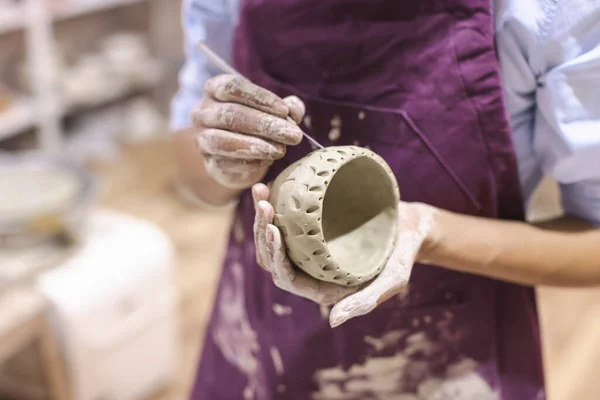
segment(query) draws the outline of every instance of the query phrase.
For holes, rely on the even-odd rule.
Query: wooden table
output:
[[[47,303],[44,298],[33,290],[22,288],[14,288],[0,293],[0,365],[34,342],[39,354],[43,375],[50,400],[70,400],[66,371],[60,352],[58,341],[48,319],[47,312]],[[4,395],[17,396],[22,399],[29,388],[24,387],[20,388],[12,381],[10,387],[3,388],[8,392]]]

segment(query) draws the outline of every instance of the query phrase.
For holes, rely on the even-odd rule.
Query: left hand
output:
[[[317,280],[292,264],[286,254],[285,246],[279,229],[273,225],[274,209],[268,201],[270,189],[263,184],[255,184],[252,189],[256,214],[254,226],[254,235],[258,262],[263,268],[272,273],[274,282],[281,289],[324,305],[335,304],[330,314],[330,326],[336,327],[352,318],[369,313],[384,301],[404,291],[408,284],[411,270],[423,242],[435,225],[436,208],[424,204],[400,202],[398,222],[399,227],[396,247],[382,271],[374,280],[364,285],[349,287]]]

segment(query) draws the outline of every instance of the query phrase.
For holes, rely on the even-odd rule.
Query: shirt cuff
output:
[[[178,198],[185,203],[194,207],[203,209],[212,210],[226,209],[231,207],[235,207],[237,203],[237,198],[225,204],[221,205],[214,205],[207,202],[202,199],[198,196],[190,189],[185,185],[178,181],[174,181],[174,187],[175,191]]]
[[[171,106],[170,127],[172,131],[179,131],[192,127],[191,114],[191,110],[200,100],[195,96],[187,95],[181,91],[172,99]]]
[[[588,180],[574,183],[560,185],[561,190],[562,204],[566,214],[572,215],[583,219],[600,228],[600,180]]]

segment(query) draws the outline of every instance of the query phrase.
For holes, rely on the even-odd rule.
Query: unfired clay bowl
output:
[[[276,179],[271,190],[271,203],[275,210],[274,224],[282,231],[290,260],[313,277],[321,280],[349,286],[357,285],[369,281],[380,272],[390,256],[396,239],[399,192],[397,182],[390,168],[381,157],[369,150],[355,146],[328,147],[315,151],[285,169]]]

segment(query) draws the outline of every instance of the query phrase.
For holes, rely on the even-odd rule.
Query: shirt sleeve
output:
[[[579,48],[587,44],[588,48],[569,60],[553,68],[540,78],[540,83],[536,94],[537,108],[534,135],[534,148],[539,157],[543,170],[554,177],[560,183],[563,207],[565,212],[588,220],[600,227],[600,17],[595,29],[590,30],[590,36],[579,38],[573,41],[573,45]]]
[[[545,15],[521,12],[519,17],[506,19],[498,34],[498,49],[505,89],[507,109],[510,116],[520,173],[525,194],[528,198],[543,175],[551,175],[560,185],[563,210],[568,214],[583,218],[600,227],[600,6],[567,20],[574,23],[555,24],[551,32],[539,32],[539,20],[544,20]],[[526,2],[514,1],[515,6],[523,8]],[[525,15],[532,16],[530,21]]]
[[[233,9],[227,0],[184,0],[182,7],[182,19],[185,41],[185,62],[178,76],[179,90],[171,103],[171,129],[180,130],[191,126],[190,111],[203,98],[203,89],[205,81],[221,72],[212,65],[195,46],[200,41],[204,41],[212,49],[227,61],[231,61],[233,34],[235,25]]]
[[[499,60],[503,83],[505,102],[510,122],[516,156],[518,162],[519,174],[525,198],[529,199],[542,177],[542,172],[534,151],[533,138],[536,108],[536,92],[537,86],[535,73],[527,61],[532,50],[533,43],[526,26],[515,21],[503,23],[496,37]]]

